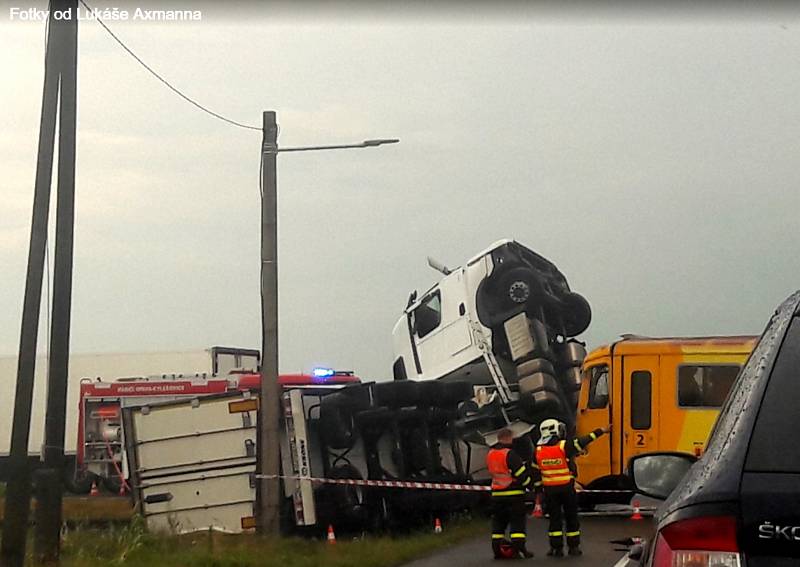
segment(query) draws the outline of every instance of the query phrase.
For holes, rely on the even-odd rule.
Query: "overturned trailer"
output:
[[[460,413],[458,408],[475,395],[470,384],[360,383],[333,380],[286,384],[282,395],[281,474],[283,531],[315,531],[334,522],[340,530],[391,529],[414,525],[420,520],[474,507],[482,495],[474,491],[437,491],[424,494],[391,486],[391,481],[470,483],[486,481],[485,448],[480,438],[468,439],[473,429]],[[122,420],[128,476],[126,480],[150,529],[182,532],[210,529],[237,532],[253,528],[255,502],[257,391],[241,387],[253,381],[239,379],[236,389],[190,398],[165,400],[156,398],[122,406]],[[336,484],[340,480],[367,482]]]

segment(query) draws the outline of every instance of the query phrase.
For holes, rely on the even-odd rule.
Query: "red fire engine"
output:
[[[88,493],[94,484],[101,484],[106,490],[115,494],[127,492],[129,474],[125,448],[125,433],[121,410],[126,407],[149,405],[155,403],[200,397],[236,391],[259,391],[261,375],[250,371],[233,371],[227,376],[209,376],[205,374],[185,375],[179,374],[124,378],[111,381],[84,379],[80,383],[79,416],[76,458],[76,474],[69,488],[75,493]],[[308,388],[326,384],[340,384],[357,383],[361,380],[352,373],[318,368],[307,374],[284,374],[279,377],[279,384],[285,389]]]

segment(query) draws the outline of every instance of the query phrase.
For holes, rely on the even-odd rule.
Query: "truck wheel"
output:
[[[575,366],[581,366],[587,354],[584,344],[574,339],[570,339],[561,345],[561,350],[559,354],[559,357],[563,365],[568,367]]]
[[[541,391],[549,391],[555,393],[559,392],[559,387],[557,381],[552,375],[541,372],[539,372],[521,379],[520,378],[519,385],[520,398],[525,394],[538,392]]]
[[[64,484],[67,491],[77,495],[84,495],[89,493],[93,484],[98,481],[98,478],[95,474],[85,470],[79,470],[73,471],[69,470],[65,473],[64,480]]]
[[[565,370],[563,374],[563,383],[567,392],[573,392],[580,391],[582,382],[581,367],[575,366]]]
[[[338,392],[347,400],[347,409],[354,413],[360,411],[368,409],[371,403],[370,398],[369,386],[361,384],[346,386]]]
[[[527,376],[537,373],[543,373],[551,375],[555,374],[554,368],[551,362],[544,358],[538,358],[521,363],[517,367],[517,375],[520,379]]]
[[[434,393],[433,402],[434,405],[445,408],[457,406],[460,402],[471,399],[475,396],[473,387],[470,383],[461,381],[455,381],[453,382],[445,382],[440,384],[439,391]]]
[[[353,414],[350,408],[350,401],[341,393],[336,393],[322,398],[320,405],[320,422],[321,430],[324,440],[328,447],[339,450],[349,449],[354,444],[354,433]]]
[[[575,292],[571,292],[564,297],[565,309],[565,313],[563,319],[564,331],[567,336],[575,336],[580,334],[586,330],[591,322],[592,315],[590,305],[586,299],[581,295]]]
[[[498,281],[495,291],[498,297],[506,306],[520,306],[525,304],[535,296],[539,291],[539,287],[536,276],[530,269],[523,267],[515,267],[499,275]]]
[[[542,416],[560,416],[563,412],[562,404],[559,395],[553,392],[544,390],[534,392],[520,393],[519,403],[522,408],[533,421],[540,421],[535,417]]]
[[[349,522],[358,523],[362,522],[366,516],[366,510],[364,506],[364,492],[363,487],[351,485],[345,485],[333,484],[331,491],[334,503],[339,512],[338,516],[343,517]],[[334,479],[349,479],[364,480],[358,469],[351,465],[340,465],[330,470],[329,474],[329,478]]]
[[[419,392],[418,383],[408,380],[402,381],[378,383],[374,385],[373,390],[376,404],[389,407],[408,407],[417,405],[420,397]]]
[[[118,476],[114,475],[114,476],[105,477],[100,477],[101,482],[106,491],[114,495],[118,495],[122,486],[122,481]]]

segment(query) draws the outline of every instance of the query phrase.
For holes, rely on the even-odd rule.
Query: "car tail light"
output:
[[[736,518],[728,516],[713,516],[711,517],[701,517],[675,522],[662,529],[657,537],[653,560],[653,567],[742,567],[736,538],[737,530]]]

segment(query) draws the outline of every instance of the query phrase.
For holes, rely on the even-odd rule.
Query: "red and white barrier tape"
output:
[[[303,480],[318,484],[333,484],[359,486],[391,488],[417,489],[486,492],[491,491],[491,487],[486,485],[446,483],[437,483],[406,481],[384,480],[344,479],[334,479],[314,477],[271,475],[254,475],[260,479],[272,479]],[[580,493],[617,493],[634,494],[633,490],[586,490],[575,488]]]
[[[471,491],[483,492],[491,490],[491,487],[483,485],[443,483],[429,483],[406,481],[382,480],[344,479],[332,479],[312,477],[289,476],[273,475],[256,475],[256,478],[271,479],[276,478],[294,480],[305,480],[320,484],[333,484],[391,488],[421,489],[436,490]]]

